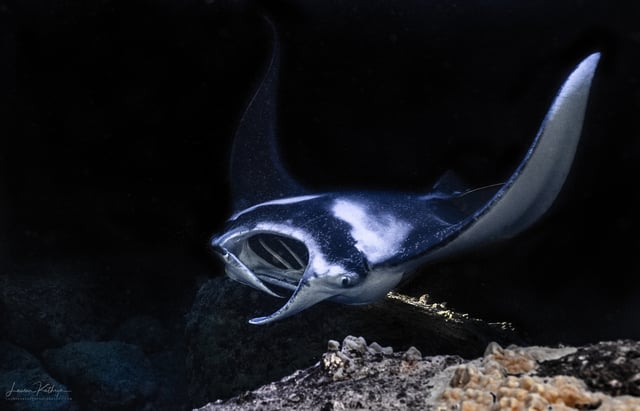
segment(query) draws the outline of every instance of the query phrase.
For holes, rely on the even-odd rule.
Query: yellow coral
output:
[[[640,411],[640,398],[627,396],[621,397],[612,397],[599,393],[590,392],[581,380],[567,376],[558,376],[551,378],[542,378],[531,374],[537,368],[537,361],[524,349],[516,348],[504,349],[493,342],[488,347],[480,367],[470,364],[459,366],[454,372],[448,388],[441,394],[436,410],[441,411],[455,409],[466,411],[548,411],[573,411],[587,408],[602,411]]]
[[[490,343],[485,352],[485,362],[494,361],[498,362],[507,374],[519,374],[529,372],[536,367],[536,362],[533,357],[524,350],[516,347],[509,349],[504,349],[496,343]]]

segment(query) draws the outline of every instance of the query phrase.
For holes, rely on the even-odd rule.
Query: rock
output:
[[[118,329],[115,334],[114,339],[124,342],[139,346],[146,354],[159,352],[167,347],[169,338],[167,331],[160,321],[153,317],[144,315],[140,315],[131,318],[125,321]]]
[[[0,275],[0,303],[6,336],[11,341],[20,346],[36,351],[51,347],[60,346],[73,341],[98,339],[104,337],[115,321],[114,314],[108,305],[100,304],[96,296],[99,286],[90,276],[80,275],[60,275],[53,273],[46,276],[12,275]]]
[[[35,357],[25,350],[7,342],[0,342],[0,395],[0,409],[14,411],[74,411],[79,408],[73,398],[73,394],[70,389],[53,378],[43,369],[41,364]]]
[[[370,353],[375,354],[384,354],[389,355],[393,353],[393,348],[391,347],[384,347],[380,346],[377,342],[374,342],[369,345],[368,349]],[[335,351],[339,348],[339,343],[336,342],[338,346]]]
[[[403,361],[410,363],[417,362],[415,361],[419,361],[422,359],[422,355],[419,350],[412,346],[404,353],[402,357]]]
[[[330,352],[334,351],[338,351],[340,347],[340,343],[338,341],[334,340],[329,340],[327,346],[327,350]]]
[[[236,397],[225,402],[219,401],[203,407],[200,411],[225,410],[279,410],[283,409],[310,410],[395,409],[424,409],[429,392],[416,381],[425,380],[441,372],[452,365],[462,362],[462,358],[455,356],[436,356],[415,362],[409,366],[403,359],[405,353],[399,352],[386,354],[375,349],[360,349],[362,342],[365,348],[372,348],[364,343],[364,339],[349,336],[344,339],[340,351],[330,351],[324,354],[321,361],[312,367],[296,372],[278,382],[267,385],[255,391]]]
[[[166,304],[166,297],[146,295],[153,290],[145,279],[125,279],[97,274],[95,268],[104,264],[101,260],[85,262],[15,265],[15,273],[0,275],[0,340],[6,340],[41,355],[47,377],[62,383],[72,391],[74,404],[83,409],[104,410],[123,407],[137,409],[147,406],[157,410],[182,410],[187,403],[184,361],[185,352],[182,340],[184,333],[184,314],[188,304],[177,310],[179,303]],[[140,312],[152,312],[159,317],[136,314]],[[24,402],[15,402],[11,407],[23,407]],[[124,264],[120,264],[124,270],[129,268]],[[174,291],[168,288],[167,295]],[[104,341],[112,338],[119,341]],[[176,292],[184,292],[181,287]]]
[[[37,368],[41,366],[40,362],[31,354],[27,351],[15,345],[5,341],[0,341],[0,372],[13,371],[13,370]]]
[[[566,374],[573,375],[583,380],[590,389],[600,391],[614,396],[625,395],[640,396],[640,342],[636,342],[628,341],[603,342],[578,348],[575,353],[542,363],[537,373],[544,376],[559,374]]]
[[[631,396],[633,388],[628,386],[626,390],[598,390],[596,385],[582,378],[585,374],[584,365],[592,362],[600,364],[599,370],[603,376],[617,371],[615,364],[606,364],[598,360],[612,352],[631,352],[638,353],[638,343],[621,341],[613,343],[602,343],[595,346],[576,348],[565,347],[554,350],[538,347],[510,347],[504,350],[496,344],[491,345],[483,358],[458,366],[455,370],[449,385],[439,390],[434,390],[435,410],[440,411],[455,409],[481,410],[496,409],[567,410],[596,409],[602,411],[628,411],[640,409],[640,398]],[[629,364],[626,374],[640,372],[640,366]],[[555,369],[562,372],[551,372]],[[544,351],[548,355],[540,355]]]
[[[199,409],[200,411],[299,410],[421,409],[437,411],[456,410],[474,411],[510,409],[569,411],[592,409],[602,411],[630,411],[640,409],[640,399],[637,395],[637,377],[640,372],[640,343],[629,341],[608,342],[580,348],[519,347],[511,346],[505,349],[494,343],[488,346],[484,356],[471,361],[465,361],[456,356],[421,357],[416,349],[390,354],[372,353],[377,350],[360,350],[363,338],[347,337],[339,349],[326,352],[319,363],[268,385],[225,401],[219,400]]]
[[[337,337],[341,340],[351,334],[361,335],[369,340],[404,349],[414,346],[426,354],[451,353],[467,356],[479,356],[488,343],[494,340],[504,343],[521,342],[520,337],[510,328],[502,324],[490,324],[449,311],[442,304],[433,304],[396,295],[372,305],[364,306],[347,306],[326,302],[307,309],[304,314],[271,324],[258,326],[248,324],[247,319],[277,310],[283,301],[265,295],[225,278],[213,278],[202,286],[187,319],[186,332],[188,383],[192,405],[201,406],[216,398],[227,398],[257,386],[279,379],[299,369],[307,367],[317,362],[319,352],[324,351],[326,341]],[[380,345],[366,346],[363,341],[348,341],[349,350],[368,356],[370,351],[377,355],[391,354],[393,350]]]
[[[108,342],[80,342],[68,344],[59,349],[46,350],[43,355],[47,367],[75,392],[82,393],[86,402],[85,407],[91,410],[142,409],[150,405],[158,393],[158,382],[150,362],[143,352],[137,346],[115,341]]]
[[[154,369],[159,388],[155,403],[156,403],[155,410],[159,410],[174,411],[184,409],[188,402],[186,381],[185,377],[186,373],[185,368],[184,351],[181,347],[177,347],[172,350],[168,350],[153,354],[149,357]]]

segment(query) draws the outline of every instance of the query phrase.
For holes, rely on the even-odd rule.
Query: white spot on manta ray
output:
[[[332,209],[334,216],[344,221],[351,226],[351,235],[356,242],[356,248],[364,254],[370,263],[379,263],[391,257],[397,253],[399,248],[407,237],[412,228],[411,224],[397,218],[390,214],[373,215],[361,204],[347,200],[341,199],[334,202]]]

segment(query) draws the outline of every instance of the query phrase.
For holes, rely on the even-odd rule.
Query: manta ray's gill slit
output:
[[[265,243],[262,238],[258,238],[258,241],[261,246],[265,250],[276,260],[283,266],[288,269],[292,269],[293,267],[282,257]]]
[[[287,271],[302,272],[306,267],[309,257],[308,251],[305,245],[299,241],[279,234],[261,233],[250,237],[247,241],[250,249],[263,261],[269,264],[276,273],[278,270]]]

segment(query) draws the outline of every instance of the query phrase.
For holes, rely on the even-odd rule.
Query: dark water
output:
[[[120,2],[107,0],[82,3],[25,1],[0,3],[0,252],[3,299],[0,303],[1,339],[24,349],[46,365],[45,352],[74,342],[126,340],[144,350],[148,359],[165,352],[166,365],[184,356],[182,326],[202,279],[223,272],[206,247],[209,236],[220,229],[230,212],[228,158],[234,129],[270,52],[270,36],[261,14],[268,13],[280,33],[282,48],[279,129],[286,165],[302,182],[319,190],[362,188],[420,191],[427,188],[445,171],[452,168],[476,186],[502,181],[526,150],[559,85],[577,62],[596,49],[602,52],[574,168],[552,214],[523,237],[452,262],[424,269],[407,293],[426,294],[474,317],[515,323],[531,342],[577,343],[616,338],[640,338],[636,314],[640,308],[639,223],[640,129],[640,6],[633,2],[496,2],[290,1],[264,2],[206,1]],[[165,346],[122,335],[127,330],[151,326],[157,319],[163,328]],[[134,402],[116,406],[135,409],[147,401],[158,402],[166,384],[157,378],[158,389],[140,389]],[[83,385],[67,380],[81,408],[93,404]],[[182,386],[171,397],[185,404],[187,388]],[[46,371],[62,381],[65,377],[47,364]],[[87,311],[82,320],[67,312]]]

